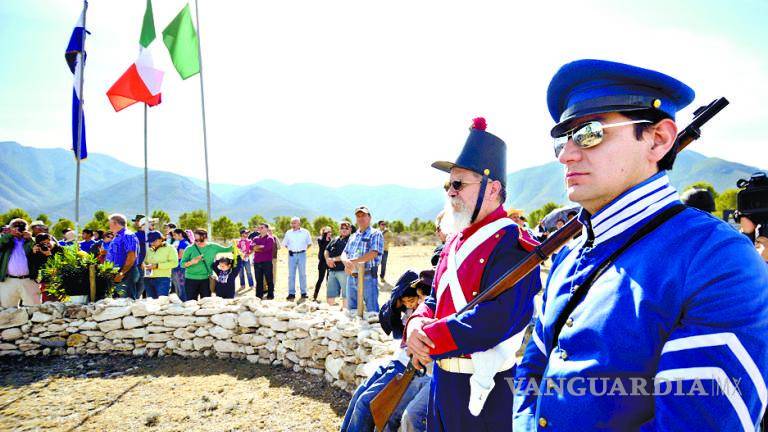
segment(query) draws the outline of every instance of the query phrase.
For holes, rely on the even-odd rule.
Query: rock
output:
[[[288,331],[288,321],[283,321],[279,320],[275,317],[259,317],[259,325],[269,327],[273,330],[277,332],[284,332]]]
[[[190,332],[183,328],[178,328],[180,329],[176,329],[173,333],[173,336],[178,339],[184,339],[182,340],[193,339],[195,336],[195,334]]]
[[[3,329],[20,326],[28,322],[29,318],[26,310],[22,309],[14,308],[8,308],[0,311],[0,329]]]
[[[61,337],[54,337],[56,338],[41,339],[39,343],[40,343],[41,346],[50,347],[65,347],[66,345],[66,339]]]
[[[198,337],[204,337],[209,335],[209,333],[207,329],[203,328],[199,328],[193,333]]]
[[[77,327],[82,331],[83,330],[96,330],[98,327],[98,323],[97,323],[93,321],[87,321]]]
[[[182,302],[176,293],[171,293],[167,298],[169,303],[177,304],[181,304]]]
[[[119,306],[129,306],[133,303],[132,299],[128,298],[109,298],[102,300],[102,304],[108,306],[108,307]]]
[[[213,346],[214,342],[213,338],[196,338],[192,340],[192,341],[194,349],[198,351],[205,348],[209,348]]]
[[[211,335],[218,339],[227,339],[231,338],[233,333],[231,331],[219,326],[215,326],[210,329],[209,330],[210,335]]]
[[[166,333],[151,333],[153,334],[148,334],[144,336],[143,335],[143,340],[147,342],[166,342],[170,340],[171,340],[172,336],[170,334]]]
[[[147,332],[145,328],[136,328],[128,330],[113,330],[106,333],[105,336],[108,339],[138,339],[143,338],[147,336]]]
[[[69,347],[73,347],[85,345],[88,341],[88,337],[82,334],[77,334],[77,333],[69,336],[66,341],[66,345]]]
[[[242,327],[259,327],[259,320],[253,312],[247,311],[238,313],[238,320],[237,318],[238,324]]]
[[[325,361],[325,367],[326,371],[330,373],[331,376],[335,379],[339,379],[339,373],[345,363],[342,358],[336,358],[328,356]]]
[[[108,307],[97,313],[92,316],[93,320],[98,321],[103,321],[112,320],[117,318],[121,318],[130,314],[131,312],[131,306],[119,306],[117,307]]]
[[[154,333],[171,332],[175,330],[175,328],[160,326],[152,325],[146,326],[147,332]]]
[[[218,352],[228,352],[232,353],[235,352],[239,352],[240,348],[237,344],[228,341],[218,340],[213,345],[214,350]]]
[[[104,332],[108,332],[114,330],[122,328],[122,319],[114,319],[112,320],[99,322],[97,325],[100,331]]]
[[[219,314],[211,316],[211,321],[220,326],[224,328],[229,330],[234,329],[237,325],[237,315],[230,313],[222,313],[224,314]]]
[[[190,316],[185,316],[177,315],[175,316],[168,316],[163,318],[163,326],[168,327],[179,328],[186,327],[195,322],[194,318]]]
[[[53,318],[53,316],[39,311],[35,311],[32,316],[30,320],[30,321],[38,323],[42,323],[51,321]]]
[[[14,344],[4,343],[0,343],[0,351],[16,350],[17,348],[18,347]]]
[[[0,339],[7,341],[17,340],[23,337],[22,331],[18,328],[10,328],[3,330],[0,334]]]
[[[151,315],[160,312],[161,308],[159,304],[155,302],[143,301],[138,301],[131,306],[131,314],[135,317],[143,317]]]
[[[140,348],[136,348],[132,351],[132,355],[135,356],[142,356],[146,355],[147,349],[144,347]]]
[[[264,345],[269,341],[266,337],[258,335],[253,335],[253,336],[250,341],[251,346],[256,347],[260,347]]]

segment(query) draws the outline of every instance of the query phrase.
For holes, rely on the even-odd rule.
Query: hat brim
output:
[[[444,161],[436,161],[431,164],[431,168],[432,167],[441,171],[447,172],[449,173],[452,168],[456,166],[456,164],[452,162]]]

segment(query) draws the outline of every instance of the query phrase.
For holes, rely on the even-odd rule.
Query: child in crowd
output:
[[[232,254],[218,254],[213,265],[213,270],[217,277],[215,289],[216,296],[224,298],[235,298],[235,282],[242,266],[243,260],[234,258]]]
[[[353,395],[341,426],[341,432],[374,431],[373,418],[370,409],[370,403],[387,384],[396,376],[404,371],[409,361],[409,357],[404,347],[400,344],[407,319],[424,299],[430,294],[434,270],[423,270],[418,276],[413,270],[408,270],[397,280],[389,301],[383,305],[379,313],[379,321],[382,328],[387,334],[392,334],[398,346],[397,352],[392,360],[378,368],[368,380],[359,386]],[[393,413],[384,431],[398,431],[402,415],[409,403],[425,385],[429,385],[429,377],[425,375],[413,380],[406,391],[400,403]]]

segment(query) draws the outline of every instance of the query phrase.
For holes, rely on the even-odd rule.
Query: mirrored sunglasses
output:
[[[582,124],[553,139],[554,150],[556,158],[558,159],[568,141],[572,138],[575,145],[581,148],[589,148],[597,146],[603,141],[604,133],[604,129],[615,127],[645,123],[654,123],[649,120],[637,120],[607,124],[603,124],[599,121],[594,120]]]

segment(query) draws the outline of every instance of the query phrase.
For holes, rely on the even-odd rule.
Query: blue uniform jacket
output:
[[[659,212],[680,202],[677,194],[663,171],[616,198],[593,216],[584,211],[578,216],[585,225],[584,234],[562,250],[553,266],[544,293],[543,311],[516,374],[514,431],[552,430],[733,431],[754,429],[766,407],[766,372],[768,368],[768,271],[748,240],[722,221],[697,209],[687,208],[625,251],[594,284],[563,327],[557,341],[553,343],[553,325],[570,296],[591,270]]]

